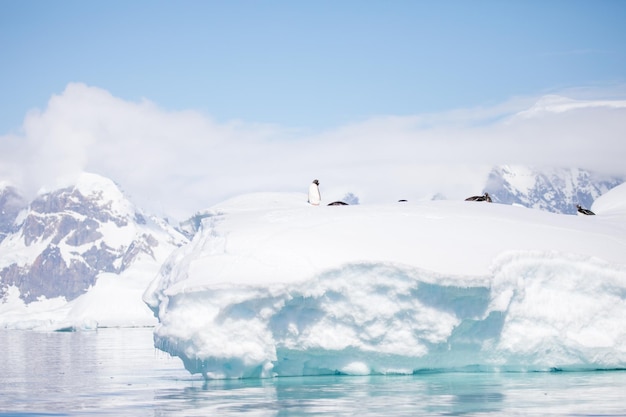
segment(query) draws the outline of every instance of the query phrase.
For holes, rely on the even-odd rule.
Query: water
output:
[[[267,380],[205,381],[184,371],[180,361],[153,349],[151,329],[101,329],[96,332],[62,333],[47,333],[12,331],[0,331],[0,346],[3,358],[0,362],[0,416],[227,416],[312,416],[321,415],[344,416],[444,416],[457,415],[476,416],[626,416],[626,371],[570,373],[534,373],[502,374],[460,373],[395,376],[353,377],[342,376],[279,378]]]

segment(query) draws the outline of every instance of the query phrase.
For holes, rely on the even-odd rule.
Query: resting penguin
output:
[[[595,215],[595,213],[590,210],[583,208],[578,204],[576,206],[578,213],[580,213],[586,215]]]
[[[485,201],[490,203],[492,202],[491,198],[488,193],[485,192],[484,195],[480,196],[473,196],[466,199],[464,200],[467,201]]]
[[[336,202],[332,202],[327,205],[329,206],[339,206],[348,205],[347,203],[340,201],[334,201]]]

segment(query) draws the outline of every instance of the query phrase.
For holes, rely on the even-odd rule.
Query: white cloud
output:
[[[291,130],[280,126],[249,124],[241,120],[220,124],[207,115],[194,111],[167,111],[148,101],[129,102],[113,96],[105,90],[80,84],[70,84],[62,94],[52,97],[44,111],[32,111],[26,116],[21,134],[0,137],[0,175],[30,190],[55,186],[83,170],[102,174],[118,182],[137,204],[151,211],[181,219],[233,195],[253,191],[305,191],[312,179],[320,178],[323,198],[327,201],[341,198],[348,192],[354,192],[363,203],[415,199],[440,192],[453,199],[480,192],[489,169],[496,164],[516,164],[578,167],[626,176],[626,140],[626,102],[613,100],[589,101],[544,100],[533,107],[538,98],[515,98],[492,107],[456,110],[444,113],[401,117],[379,117],[318,133]]]

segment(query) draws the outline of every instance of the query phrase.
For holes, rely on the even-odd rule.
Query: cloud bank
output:
[[[61,94],[53,96],[45,109],[28,113],[19,132],[0,136],[0,179],[6,179],[33,194],[39,190],[69,183],[81,171],[98,173],[116,181],[137,204],[152,212],[181,220],[224,199],[244,192],[265,191],[305,191],[312,179],[319,178],[323,200],[330,202],[352,192],[364,203],[396,201],[401,198],[417,200],[440,192],[450,198],[461,198],[481,191],[492,165],[507,164],[558,167],[579,167],[606,174],[626,176],[626,100],[575,100],[558,96],[518,98],[486,108],[462,109],[444,113],[407,116],[381,116],[318,132],[284,126],[252,124],[241,121],[220,122],[198,111],[168,111],[149,101],[131,102],[115,97],[105,90],[73,82]]]

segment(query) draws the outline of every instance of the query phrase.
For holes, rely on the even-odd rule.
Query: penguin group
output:
[[[313,205],[319,205],[321,201],[321,197],[319,189],[319,182],[316,178],[312,183],[309,188],[308,202]],[[492,199],[486,191],[483,195],[472,196],[465,199],[465,201],[469,201],[486,202],[491,203]],[[589,209],[583,208],[580,204],[576,204],[576,208],[578,213],[585,215],[595,215],[595,213]],[[335,201],[328,204],[328,206],[337,206],[348,205],[347,203],[340,201]],[[408,200],[401,199],[397,202],[405,202]]]

